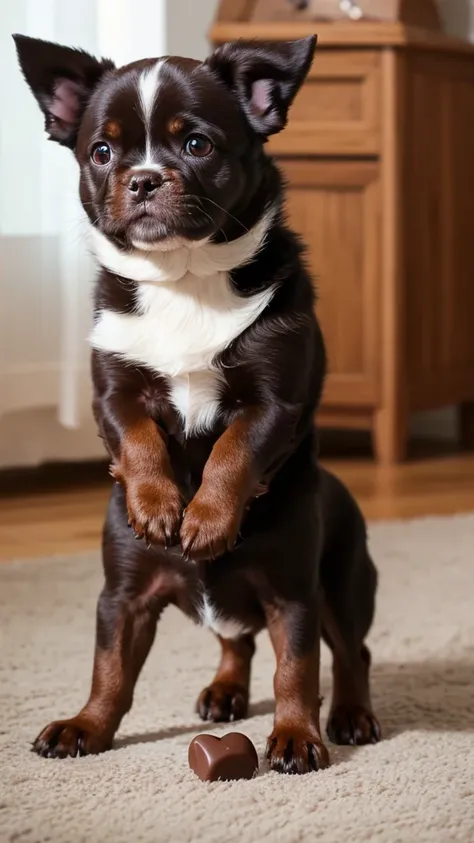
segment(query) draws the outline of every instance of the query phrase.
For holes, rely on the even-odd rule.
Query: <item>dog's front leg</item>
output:
[[[156,600],[147,604],[138,600],[129,601],[124,591],[115,590],[107,583],[98,601],[97,614],[96,644],[92,683],[89,700],[77,715],[71,718],[55,721],[46,726],[34,741],[32,750],[44,757],[55,758],[71,757],[101,753],[111,748],[114,735],[124,715],[131,707],[136,681],[154,640],[158,618],[164,604],[159,604]]]
[[[119,458],[114,460],[111,469],[112,476],[125,487],[129,523],[137,538],[144,538],[147,544],[153,542],[167,546],[175,542],[178,536],[183,507],[181,495],[174,479],[164,433],[151,418],[135,418],[123,432]]]
[[[286,446],[294,425],[294,409],[282,408],[275,405],[264,407],[249,407],[236,417],[215,444],[204,468],[201,486],[186,510],[180,534],[184,554],[196,560],[215,559],[234,547],[245,510],[249,502],[264,491],[265,486],[262,482],[267,471],[281,455],[282,447]]]
[[[271,769],[284,773],[296,773],[301,774],[326,767],[329,763],[329,755],[321,737],[319,717],[320,711],[319,683],[320,677],[320,632],[314,603],[307,605],[303,602],[279,602],[278,606],[266,606],[266,612],[268,629],[275,652],[277,664],[274,680],[275,699],[276,703],[274,727],[267,744],[267,756]]]
[[[112,458],[111,473],[125,488],[129,522],[137,537],[166,546],[177,540],[183,509],[182,498],[174,477],[167,446],[166,435],[157,423],[148,414],[143,397],[135,385],[131,388],[124,380],[125,375],[117,384],[109,374],[106,380],[102,377],[96,353],[94,369],[94,412],[103,439]]]

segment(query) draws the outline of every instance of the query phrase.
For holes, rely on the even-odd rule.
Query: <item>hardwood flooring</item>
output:
[[[98,547],[110,487],[105,468],[89,481],[86,475],[79,478],[72,467],[69,476],[44,488],[33,488],[31,482],[3,484],[0,497],[0,561],[16,558],[39,557],[57,554],[67,554]],[[428,515],[447,515],[474,510],[474,455],[453,455],[429,457],[416,457],[404,465],[387,468],[376,466],[368,456],[342,459],[327,458],[322,461],[344,480],[355,495],[368,520],[413,518]]]

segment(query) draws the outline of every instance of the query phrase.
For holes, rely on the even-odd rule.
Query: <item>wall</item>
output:
[[[474,0],[438,0],[438,4],[442,15],[445,22],[446,28],[449,32],[460,37],[469,37],[474,41]]]
[[[169,0],[167,8],[167,51],[172,54],[187,56],[199,59],[205,58],[209,51],[207,36],[217,5],[217,0],[177,0]]]

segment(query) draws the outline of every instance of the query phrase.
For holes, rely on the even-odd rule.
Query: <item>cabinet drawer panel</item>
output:
[[[271,139],[270,150],[278,154],[323,155],[377,155],[380,150],[380,57],[377,51],[322,51],[317,53],[307,80],[297,96],[290,113],[289,124],[285,131]]]

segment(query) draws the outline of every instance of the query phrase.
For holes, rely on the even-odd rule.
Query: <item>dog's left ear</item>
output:
[[[104,74],[114,68],[114,63],[106,59],[98,60],[86,52],[39,39],[17,34],[13,36],[17,51],[19,63],[25,78],[33,93],[45,117],[45,128],[51,139],[74,150],[80,122],[92,92]]]
[[[289,108],[309,69],[313,58],[317,40],[316,35],[290,42],[268,42],[259,44],[246,42],[230,42],[217,49],[204,63],[220,77],[223,82],[234,91],[254,131],[264,136],[279,132],[286,125]]]

